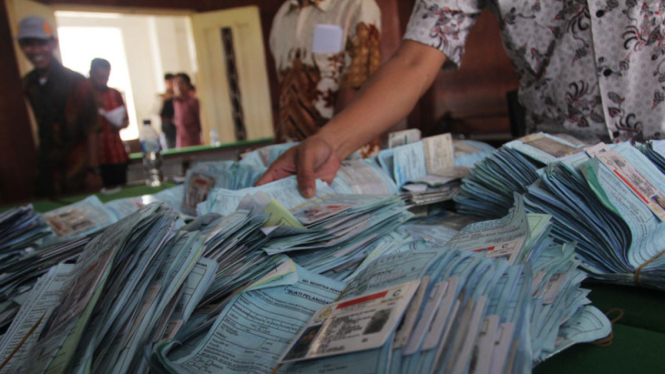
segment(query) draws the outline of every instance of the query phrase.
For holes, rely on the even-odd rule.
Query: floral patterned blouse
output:
[[[452,68],[459,66],[464,50],[464,43],[469,31],[484,8],[488,8],[500,19],[503,44],[520,78],[519,98],[527,110],[527,125],[530,131],[563,132],[573,135],[589,143],[612,139],[616,141],[660,138],[665,117],[665,4],[659,1],[610,0],[417,0],[405,38],[429,45],[445,53]]]

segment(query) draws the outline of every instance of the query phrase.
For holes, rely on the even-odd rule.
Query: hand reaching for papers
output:
[[[300,192],[303,196],[308,198],[314,196],[316,189],[316,179],[320,179],[330,184],[334,178],[341,165],[342,158],[328,142],[321,135],[316,135],[307,139],[297,146],[290,149],[275,161],[261,178],[257,181],[256,186],[261,185],[281,179],[296,173]]]

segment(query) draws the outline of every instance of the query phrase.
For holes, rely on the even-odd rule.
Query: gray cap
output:
[[[22,19],[19,24],[19,32],[16,38],[17,40],[28,39],[50,39],[55,38],[54,30],[50,23],[40,17],[36,16],[29,16]]]

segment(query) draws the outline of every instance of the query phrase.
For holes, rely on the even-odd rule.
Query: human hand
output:
[[[254,184],[258,186],[281,179],[296,174],[299,188],[301,195],[307,198],[314,196],[316,191],[316,179],[320,179],[330,184],[333,180],[337,172],[341,165],[342,159],[331,145],[319,135],[314,135],[286,152],[275,161],[261,178]]]

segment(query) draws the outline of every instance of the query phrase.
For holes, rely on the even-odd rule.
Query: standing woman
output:
[[[201,127],[199,109],[199,102],[195,94],[194,88],[188,75],[184,73],[177,73],[174,86],[175,96],[173,101],[174,113],[174,121],[176,128],[176,148],[180,148],[201,145]]]

